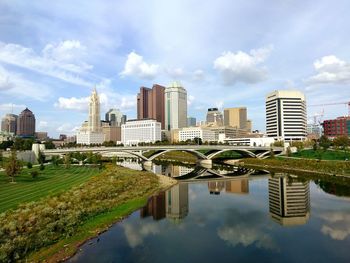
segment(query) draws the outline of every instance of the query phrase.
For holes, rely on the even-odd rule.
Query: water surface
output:
[[[294,176],[282,174],[269,174],[249,171],[237,173],[237,169],[228,171],[221,167],[221,173],[225,177],[216,177],[217,173],[201,174],[215,177],[207,181],[200,178],[186,179],[170,189],[150,198],[147,205],[122,222],[115,225],[106,232],[82,246],[80,251],[68,262],[235,262],[350,262],[350,198],[345,196],[341,197],[334,195],[335,186],[326,188],[319,182],[302,181]],[[161,165],[152,167],[162,174],[172,175],[178,178],[191,173],[198,168],[173,165]],[[331,189],[332,194],[326,193],[319,185],[324,189]]]

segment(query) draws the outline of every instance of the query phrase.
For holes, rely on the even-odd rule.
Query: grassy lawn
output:
[[[350,159],[350,152],[346,153],[343,151],[332,150],[328,150],[325,152],[324,152],[321,150],[318,151],[320,152],[316,152],[312,149],[308,149],[306,150],[302,150],[296,153],[294,153],[293,152],[292,157],[306,158],[311,159],[318,159],[320,155],[321,157],[321,159],[324,160],[345,160],[346,158]]]
[[[152,173],[132,170],[118,166],[108,165],[106,169],[101,171],[92,168],[82,167],[72,167],[66,171],[62,166],[59,171],[53,167],[45,169],[42,173],[47,173],[47,178],[37,182],[30,181],[31,179],[24,180],[25,174],[22,181],[18,178],[16,185],[22,185],[26,189],[31,185],[45,184],[34,188],[37,200],[43,195],[39,192],[46,191],[46,196],[37,201],[21,204],[15,209],[6,211],[0,214],[0,262],[13,262],[21,260],[31,262],[37,262],[43,260],[47,262],[56,262],[73,253],[82,242],[107,228],[111,223],[115,222],[145,204],[148,197],[157,191],[161,189],[158,177]],[[66,181],[77,177],[81,174],[84,178],[79,184],[79,179],[74,180],[70,186],[64,186],[66,182],[60,182],[60,187],[53,180],[58,177],[66,176]],[[16,192],[12,197],[17,198],[18,194],[15,189],[11,190]],[[11,184],[6,181],[0,184],[6,190],[3,184]],[[47,195],[54,191],[59,191],[54,195]],[[61,191],[66,187],[71,189]]]
[[[10,183],[11,179],[2,172],[0,172],[0,213],[1,213],[11,208],[15,208],[21,203],[39,200],[41,198],[50,195],[56,194],[62,191],[67,190],[73,186],[78,185],[86,181],[93,176],[100,172],[97,168],[73,166],[67,169],[62,166],[56,167],[50,165],[45,167],[45,170],[41,171],[36,166],[31,169],[22,169],[21,173],[15,178],[15,184]],[[39,177],[33,179],[30,175],[30,171],[39,171]]]

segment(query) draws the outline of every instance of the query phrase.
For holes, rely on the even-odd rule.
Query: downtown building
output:
[[[252,128],[252,121],[247,119],[247,108],[245,107],[237,107],[235,108],[225,108],[224,111],[224,125],[226,126],[237,127],[237,128],[246,130],[250,132],[251,132]]]
[[[35,116],[32,111],[30,111],[27,107],[26,109],[22,111],[18,117],[17,130],[16,134],[21,137],[34,137],[35,133],[36,121]]]
[[[200,138],[202,141],[203,142],[212,142],[216,140],[215,136],[215,132],[209,129],[210,128],[200,127],[187,127],[179,129],[178,130],[178,141],[183,141],[192,140],[196,138]]]
[[[125,145],[137,145],[140,143],[154,143],[157,141],[161,141],[161,123],[153,119],[145,119],[143,120],[130,120],[121,126],[121,131],[122,143]]]
[[[223,126],[224,122],[222,113],[217,109],[219,108],[209,108],[207,112],[206,119],[206,124],[208,125],[219,126]]]
[[[165,108],[164,97],[165,87],[154,83],[152,89],[141,86],[140,91],[137,95],[137,120],[148,119],[152,119],[156,120],[161,123],[161,128],[164,129],[165,125]]]
[[[89,108],[89,117],[88,121],[84,122],[82,126],[77,133],[77,144],[87,145],[94,144],[102,144],[104,141],[104,134],[102,130],[102,127],[100,117],[100,102],[98,94],[95,88],[94,88],[90,97]]]
[[[165,129],[169,131],[175,129],[179,129],[187,126],[187,91],[177,82],[175,82],[165,89]]]
[[[266,97],[266,132],[268,137],[272,137],[276,140],[293,141],[305,141],[307,134],[307,123],[306,102],[304,94],[299,91],[287,90],[279,90],[268,94]]]
[[[7,114],[2,118],[1,125],[1,130],[2,132],[15,135],[17,133],[17,129],[18,115],[12,114]]]
[[[350,116],[345,116],[343,117],[339,117],[335,119],[325,120],[322,123],[324,135],[328,137],[333,138],[340,136],[350,136]]]

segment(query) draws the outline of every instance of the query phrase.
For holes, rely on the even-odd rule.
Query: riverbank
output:
[[[39,262],[37,261],[55,262],[65,259],[74,254],[82,243],[104,231],[113,224],[146,204],[147,200],[151,195],[176,183],[176,181],[167,180],[148,172],[142,172],[110,165],[98,175],[91,178],[87,182],[55,196],[44,198],[39,201],[20,205],[18,209],[8,211],[0,215],[0,262],[15,261]]]
[[[350,180],[350,162],[321,161],[313,160],[308,160],[304,159],[300,160],[296,159],[281,159],[277,158],[271,159],[263,159],[248,158],[244,159],[241,159],[238,164],[253,168],[266,169],[273,172],[281,172],[292,173],[300,176],[316,178],[333,177],[341,177]]]

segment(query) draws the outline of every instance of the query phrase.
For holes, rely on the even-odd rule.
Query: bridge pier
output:
[[[143,169],[148,170],[146,171],[151,171],[152,169],[152,161],[143,161],[142,164]]]
[[[203,167],[206,168],[210,169],[211,167],[212,169],[212,160],[210,159],[200,159],[197,161],[197,165],[198,164]]]

